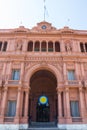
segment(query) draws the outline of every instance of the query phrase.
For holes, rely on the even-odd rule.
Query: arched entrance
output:
[[[39,122],[49,122],[50,118],[50,107],[48,99],[48,97],[44,95],[41,95],[38,100],[37,104],[36,113],[36,119],[37,117],[36,121]]]
[[[55,75],[51,72],[47,70],[43,69],[41,70],[39,70],[34,73],[31,77],[30,81],[30,85],[31,89],[29,103],[29,116],[31,117],[31,121],[36,122],[52,122],[56,120],[58,114],[57,111],[57,91],[56,93],[57,81]]]

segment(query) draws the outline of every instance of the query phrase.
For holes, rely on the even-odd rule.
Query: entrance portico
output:
[[[45,69],[41,69],[41,70],[36,71],[32,76],[30,80],[30,85],[31,89],[30,96],[29,102],[30,100],[29,106],[30,110],[29,108],[29,114],[31,118],[32,121],[37,122],[51,122],[56,120],[58,115],[57,100],[58,102],[57,97],[57,91],[56,93],[57,81],[55,75],[51,72]],[[45,101],[46,99],[46,103]]]

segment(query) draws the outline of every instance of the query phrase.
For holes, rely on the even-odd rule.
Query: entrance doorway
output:
[[[39,99],[37,105],[37,106],[36,110],[37,108],[36,113],[36,121],[39,122],[49,122],[50,116],[50,108],[49,104],[48,99],[46,96],[43,96],[39,97]]]
[[[29,100],[29,114],[31,117],[31,121],[34,122],[54,122],[56,119],[58,115],[57,108],[57,91],[56,93],[57,81],[55,75],[51,72],[47,70],[38,70],[40,71],[36,71],[32,76],[30,80],[30,86],[31,88]]]

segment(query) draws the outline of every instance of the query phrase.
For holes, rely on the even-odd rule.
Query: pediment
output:
[[[23,26],[19,26],[19,28],[16,28],[12,30],[12,32],[21,33],[25,32],[29,32],[29,29],[28,29]]]
[[[60,30],[62,34],[63,33],[66,34],[70,34],[75,33],[75,31],[71,29],[67,26],[64,27],[64,28]]]
[[[35,31],[55,31],[56,29],[56,28],[52,26],[52,24],[45,21],[41,21],[43,22],[37,23],[37,26],[33,27],[32,30]]]

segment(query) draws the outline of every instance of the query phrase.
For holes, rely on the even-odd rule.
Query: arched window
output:
[[[40,51],[40,43],[41,42],[37,41],[36,40],[35,45],[34,51]]]
[[[41,51],[44,52],[47,50],[46,45],[47,45],[46,41],[43,41],[41,44]]]
[[[51,42],[48,42],[48,50],[49,52],[53,52],[53,42],[49,41]]]
[[[55,44],[55,50],[56,52],[60,52],[60,43],[56,41]]]
[[[27,51],[33,51],[33,41],[29,41],[28,44]]]

